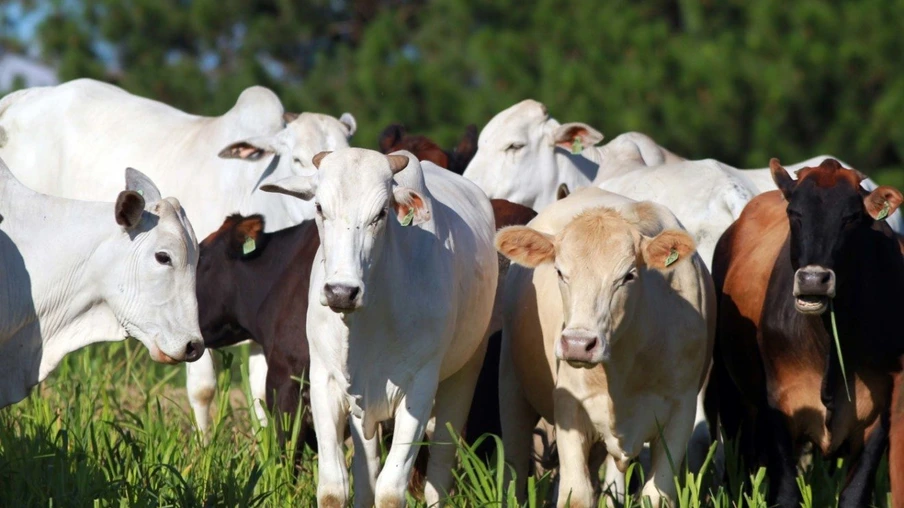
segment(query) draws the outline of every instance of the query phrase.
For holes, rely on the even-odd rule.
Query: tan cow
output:
[[[522,493],[529,459],[531,432],[539,416],[555,423],[560,461],[559,506],[593,506],[595,493],[588,464],[591,451],[606,451],[621,475],[646,442],[651,442],[652,468],[642,491],[657,505],[660,499],[673,499],[676,493],[668,453],[679,468],[693,429],[697,394],[710,365],[715,323],[713,282],[690,237],[668,209],[650,202],[639,202],[595,188],[584,188],[544,209],[527,227],[514,225],[497,233],[496,248],[519,266],[511,268],[505,281],[504,326],[500,371],[500,402],[506,458],[514,466]]]

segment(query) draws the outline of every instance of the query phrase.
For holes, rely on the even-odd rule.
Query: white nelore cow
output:
[[[445,422],[459,432],[466,418],[486,348],[486,338],[497,282],[498,261],[493,247],[494,219],[489,201],[476,185],[428,162],[421,163],[406,151],[387,156],[371,150],[351,148],[317,155],[313,161],[320,170],[312,177],[295,177],[263,188],[314,201],[319,212],[316,220],[322,244],[314,261],[307,321],[311,355],[311,402],[318,443],[319,476],[318,505],[329,507],[346,507],[349,485],[342,445],[344,428],[349,412],[355,451],[353,463],[356,506],[402,506],[418,447],[432,414],[436,419],[434,438],[439,443],[452,443]],[[428,505],[434,505],[452,486],[455,446],[438,445],[431,448],[425,492]],[[378,423],[395,417],[392,444],[381,472],[376,433]]]
[[[88,79],[79,79],[56,86],[24,89],[0,98],[0,155],[26,186],[47,194],[75,199],[102,200],[119,191],[119,174],[125,166],[138,166],[169,194],[178,197],[201,238],[217,230],[226,215],[236,212],[265,214],[268,230],[279,230],[313,217],[313,207],[298,200],[261,192],[259,188],[264,181],[312,171],[308,160],[319,151],[346,147],[356,127],[354,118],[347,113],[338,119],[325,115],[306,113],[284,119],[284,109],[278,97],[268,89],[256,86],[244,90],[231,110],[218,117],[205,117],[188,114],[165,104],[131,94],[115,86]],[[209,409],[217,387],[213,361],[208,351],[200,360],[187,366],[187,391],[200,431],[205,431],[209,424]],[[265,398],[266,363],[260,348],[253,343],[249,371],[257,416],[265,423],[265,414],[259,401]]]
[[[87,202],[52,197],[34,192],[20,183],[0,159],[0,272],[3,282],[0,292],[0,408],[24,399],[31,388],[47,377],[67,353],[96,342],[121,340],[128,335],[141,341],[155,361],[166,363],[197,360],[204,350],[198,323],[195,278],[199,249],[194,233],[177,199],[163,198],[152,182],[136,170],[126,169],[126,190],[110,196],[117,202]]]
[[[592,455],[608,454],[608,463],[624,473],[631,459],[638,457],[646,441],[651,443],[652,467],[642,491],[658,506],[660,497],[675,500],[675,484],[670,460],[679,468],[695,423],[695,399],[708,371],[714,338],[715,304],[713,282],[690,237],[666,207],[650,202],[638,202],[595,188],[585,188],[544,209],[527,227],[515,226],[502,229],[495,238],[498,250],[518,265],[508,272],[504,288],[504,319],[499,388],[504,447],[509,462],[514,468],[523,494],[529,459],[531,432],[539,416],[555,424],[560,464],[558,507],[595,507]]]

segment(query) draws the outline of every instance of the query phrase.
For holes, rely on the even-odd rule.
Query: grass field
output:
[[[295,477],[292,466],[285,461],[272,427],[258,428],[247,411],[247,383],[238,366],[246,363],[247,350],[236,350],[232,369],[221,372],[211,442],[205,446],[192,430],[192,418],[184,392],[184,368],[153,364],[141,344],[130,342],[95,345],[67,357],[58,370],[25,401],[0,411],[0,506],[303,506],[315,506],[317,464],[314,452],[307,451],[303,469]],[[679,506],[765,506],[766,478],[763,470],[753,478],[743,475],[729,450],[728,466],[731,486],[712,489],[707,478],[680,474]],[[457,475],[456,489],[448,503],[453,506],[512,506],[512,490],[502,485],[502,465],[481,463],[466,447],[460,447],[462,463]],[[843,465],[830,473],[826,463],[817,460],[799,478],[806,506],[821,507],[834,506],[844,473]],[[531,482],[528,506],[544,506],[553,493],[552,479],[549,475]],[[875,506],[889,506],[887,465],[883,463],[877,479]],[[630,506],[643,506],[639,500],[629,500]],[[636,469],[630,470],[632,477],[641,473]]]

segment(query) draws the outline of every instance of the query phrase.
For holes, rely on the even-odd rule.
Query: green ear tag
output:
[[[256,247],[256,243],[254,237],[247,237],[243,245],[243,255],[247,255],[255,251]]]
[[[877,220],[882,220],[886,218],[888,216],[890,208],[890,205],[888,201],[886,201],[882,209],[879,213],[876,219]]]
[[[665,261],[665,267],[669,266],[678,260],[679,255],[677,250],[674,248],[672,248],[669,255]]]
[[[405,227],[410,226],[413,220],[415,211],[413,207],[412,207],[406,215],[400,221],[401,226]]]
[[[572,144],[572,154],[580,154],[583,150],[583,146],[581,140],[581,138],[577,137],[575,137]]]
[[[139,195],[143,196],[143,191],[142,189],[138,189],[137,192]]]

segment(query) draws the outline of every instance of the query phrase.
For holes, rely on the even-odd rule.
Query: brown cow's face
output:
[[[553,262],[558,277],[563,307],[564,328],[555,348],[557,358],[568,362],[571,366],[589,368],[608,360],[616,343],[631,328],[639,303],[644,297],[644,281],[653,271],[669,269],[677,262],[689,258],[694,252],[693,240],[683,231],[666,231],[654,238],[645,237],[619,214],[611,209],[597,208],[579,215],[555,237],[524,227],[517,226],[503,229],[497,236],[497,249],[516,263],[530,267]]]
[[[893,213],[902,200],[900,191],[889,187],[880,187],[865,197],[861,194],[860,183],[864,176],[856,171],[842,168],[834,159],[826,159],[819,167],[801,169],[798,181],[793,180],[774,158],[770,163],[774,179],[788,202],[787,211],[790,229],[790,253],[792,266],[796,269],[793,285],[797,311],[806,314],[821,314],[827,309],[829,300],[836,295],[836,270],[845,247],[859,229],[872,227],[874,221],[883,219]]]

